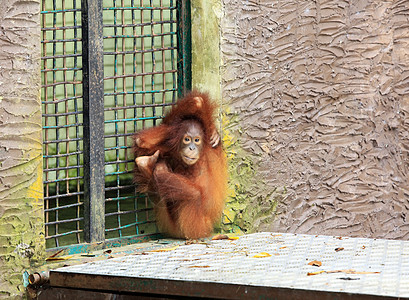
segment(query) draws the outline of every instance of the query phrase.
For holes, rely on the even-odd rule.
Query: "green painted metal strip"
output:
[[[121,238],[113,239],[109,239],[102,242],[77,244],[55,248],[46,249],[51,254],[61,250],[63,250],[59,255],[63,256],[64,255],[70,255],[82,253],[86,253],[103,249],[118,247],[139,243],[145,242],[149,242],[149,241],[163,238],[162,234],[148,234],[144,235],[130,236]]]

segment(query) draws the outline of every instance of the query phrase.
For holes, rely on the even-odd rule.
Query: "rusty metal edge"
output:
[[[361,300],[378,299],[397,299],[396,297],[362,294],[300,289],[233,284],[214,282],[207,282],[161,279],[131,277],[70,273],[53,270],[50,273],[50,286],[54,287],[78,289],[83,290],[84,294],[90,291],[102,291],[109,294],[124,293],[131,293],[174,296],[207,298],[220,299],[278,299],[291,300],[318,299],[331,300],[329,299],[346,300],[357,299]]]

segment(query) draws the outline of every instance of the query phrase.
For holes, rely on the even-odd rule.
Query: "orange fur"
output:
[[[214,149],[210,144],[210,138],[216,130],[213,115],[216,106],[205,93],[192,92],[178,102],[166,116],[161,125],[138,132],[135,137],[135,156],[152,156],[158,149],[161,153],[150,177],[145,176],[135,167],[135,181],[141,191],[151,193],[156,200],[154,204],[157,223],[161,231],[174,237],[194,239],[209,236],[213,229],[214,224],[220,220],[226,194],[227,180],[227,171],[226,158],[220,142]],[[204,132],[203,143],[203,149],[199,160],[193,166],[187,166],[181,161],[179,153],[179,145],[187,126],[193,121],[199,123]]]

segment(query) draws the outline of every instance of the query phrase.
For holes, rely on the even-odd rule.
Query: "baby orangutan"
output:
[[[157,223],[160,230],[173,237],[191,239],[203,238],[210,235],[216,222],[220,220],[226,194],[227,178],[227,170],[226,159],[220,141],[220,136],[217,131],[214,123],[213,114],[216,107],[209,99],[206,94],[192,92],[176,103],[165,117],[161,125],[144,130],[135,134],[135,180],[141,192],[147,192],[153,196]]]

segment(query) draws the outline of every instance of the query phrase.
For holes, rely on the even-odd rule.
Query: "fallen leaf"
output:
[[[229,237],[227,235],[223,234],[218,234],[214,236],[213,235],[212,240],[220,240],[229,239]]]
[[[364,245],[363,244],[362,249],[365,249],[367,247]]]
[[[60,261],[67,260],[73,257],[72,255],[68,256],[54,257],[51,257],[51,256],[46,259],[46,261]]]
[[[356,271],[352,270],[349,272],[344,272],[347,274],[380,274],[380,272],[374,272],[360,271]]]
[[[201,259],[199,258],[195,258],[197,259],[182,259],[179,261],[196,261]]]
[[[88,254],[83,254],[80,256],[85,257],[95,257],[96,255],[95,254],[87,253]]]
[[[308,271],[307,276],[316,275],[323,273],[325,273],[325,271],[319,271],[315,272],[309,272]]]
[[[336,239],[342,240],[343,239],[340,235],[339,237],[336,237]]]
[[[230,240],[238,240],[239,238],[240,237],[233,236],[228,238]]]
[[[325,271],[315,272],[307,273],[308,276],[313,275],[315,275],[323,273],[331,274],[332,273],[337,273],[354,274],[378,274],[381,272],[372,272],[360,271],[356,271],[352,269],[347,269],[345,270],[337,270]]]
[[[283,249],[287,248],[287,246],[283,246],[278,249]]]
[[[360,278],[356,278],[346,277],[341,277],[337,279],[346,280],[360,280]]]
[[[334,251],[338,252],[344,250],[344,248],[343,247],[339,247],[334,249],[336,250]]]
[[[112,253],[112,250],[110,249],[105,250],[103,253],[110,254]]]
[[[260,253],[259,253],[253,256],[253,258],[261,258],[270,257],[272,256],[268,253],[266,252],[262,252]]]
[[[356,271],[352,269],[347,269],[343,270],[336,270],[326,271],[326,273],[342,273],[351,274],[353,274],[351,273]]]
[[[211,266],[206,266],[208,265],[204,266],[189,266],[189,268],[208,268]]]
[[[178,248],[180,246],[178,245],[170,248],[164,248],[148,251],[149,252],[163,252],[172,251]]]
[[[62,249],[58,251],[52,255],[47,258],[46,260],[50,260],[55,257],[63,251],[65,250],[63,249]]]
[[[309,265],[319,267],[323,266],[322,265],[322,262],[318,261],[312,261],[307,264]]]

